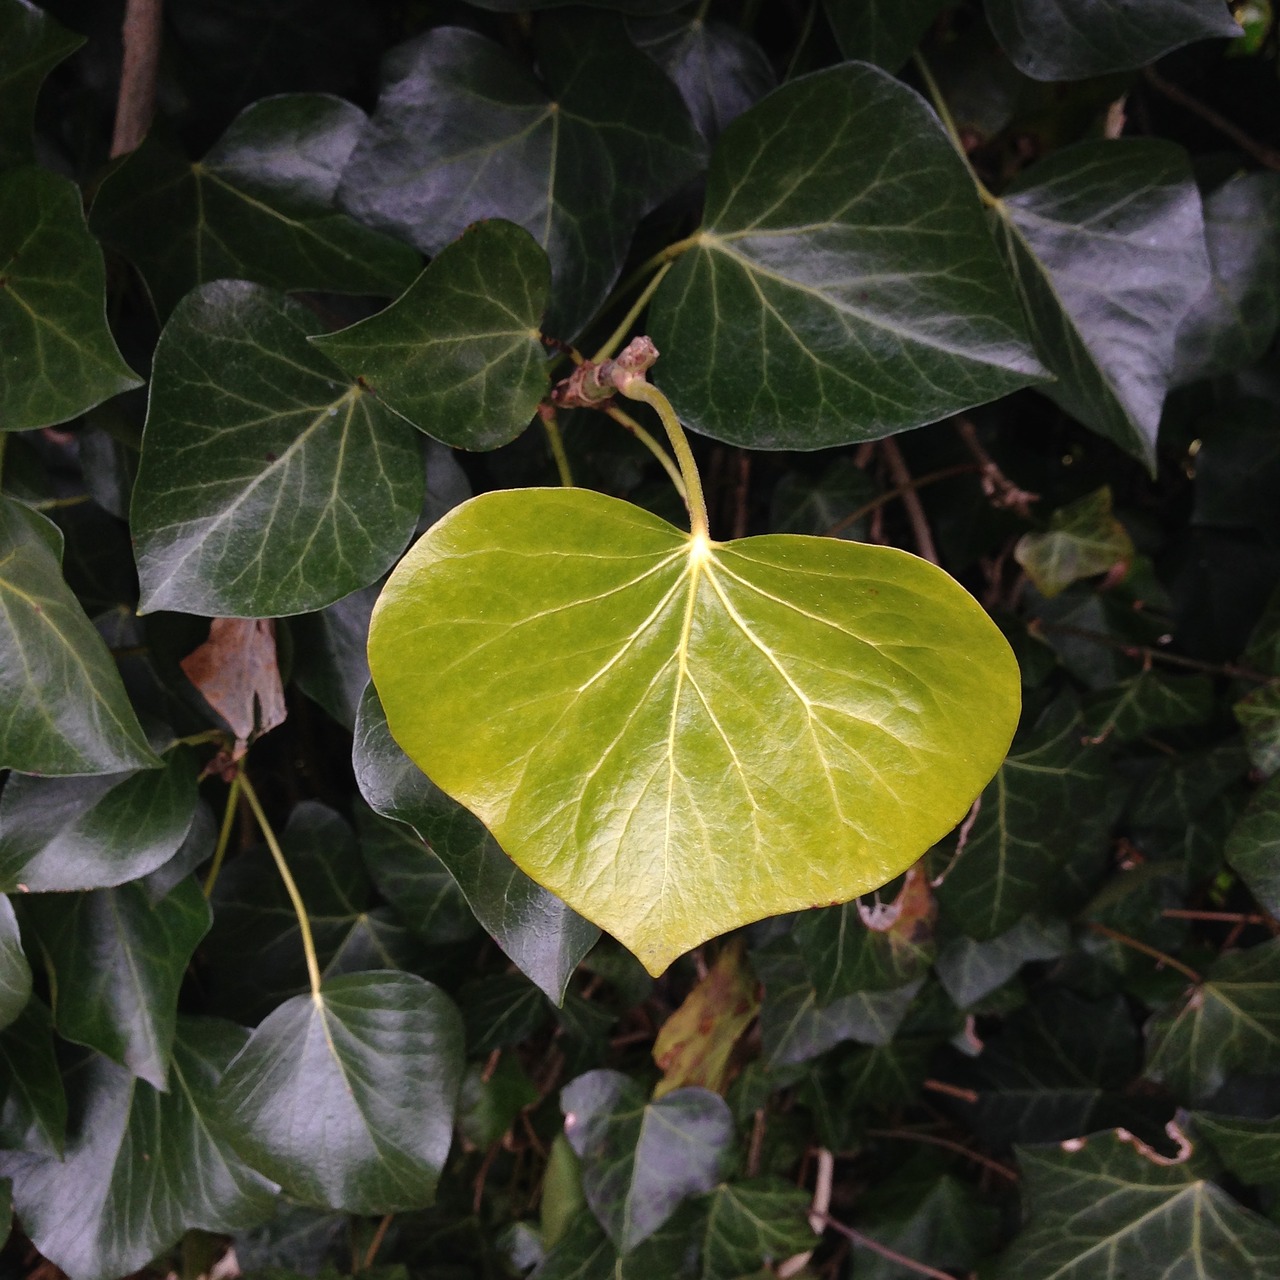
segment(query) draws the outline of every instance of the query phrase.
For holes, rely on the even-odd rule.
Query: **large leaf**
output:
[[[338,333],[312,338],[312,342],[352,376],[360,379],[387,405],[437,440],[462,448],[489,449],[511,441],[526,427],[549,386],[546,355],[538,328],[547,305],[551,282],[546,254],[524,229],[496,219],[468,229],[460,239],[442,250],[407,292],[385,311]]]
[[[434,785],[392,739],[375,689],[370,685],[362,702],[356,728],[354,766],[361,793],[375,811],[409,826],[424,840],[457,883],[478,920],[515,964],[557,1004],[561,1003],[571,974],[599,937],[599,930],[532,880],[506,856],[482,823]],[[398,858],[394,864],[371,865],[371,874],[380,885],[403,864]],[[413,905],[398,895],[391,897],[411,913]],[[429,874],[433,865],[426,859],[422,873]],[[388,881],[386,891],[395,893],[396,885]]]
[[[168,1072],[177,1021],[178,993],[194,950],[209,928],[212,915],[196,881],[188,879],[155,905],[141,884],[133,883],[64,898],[41,895],[30,904],[50,977],[56,1029],[64,1038],[97,1049],[161,1091],[169,1087]]]
[[[996,204],[997,238],[1021,295],[1039,354],[1057,380],[1042,389],[1063,409],[1154,469],[1155,442],[1163,401],[1174,375],[1174,346],[1179,325],[1210,283],[1201,204],[1185,151],[1170,143],[1145,138],[1086,142],[1055,153],[1033,166]]]
[[[7,1027],[17,1019],[29,1001],[32,989],[32,973],[23,949],[18,922],[11,903],[6,895],[0,894],[0,1029]]]
[[[787,83],[728,126],[713,153],[702,227],[655,294],[649,329],[664,357],[655,376],[686,422],[700,432],[747,447],[811,449],[874,438],[928,422],[1034,382],[1043,373],[1027,342],[1024,323],[985,226],[971,178],[930,109],[914,92],[874,66],[845,64]]]
[[[263,1222],[274,1210],[274,1187],[243,1164],[216,1133],[213,1094],[222,1071],[245,1039],[246,1032],[229,1024],[203,1019],[182,1019],[175,1044],[169,1092],[163,1094],[98,1054],[88,1054],[66,1075],[72,1110],[64,1159],[27,1153],[0,1153],[0,1170],[13,1177],[15,1206],[36,1248],[75,1280],[108,1280],[137,1270],[192,1228],[226,1234]]]
[[[720,544],[691,538],[655,516],[598,493],[568,489],[492,492],[454,509],[416,544],[387,583],[370,625],[370,664],[394,737],[438,784],[479,816],[519,866],[632,949],[655,975],[683,951],[731,927],[785,911],[845,900],[885,883],[957,822],[1005,752],[1018,711],[1017,668],[1006,644],[977,604],[940,570],[899,550],[778,535]]]
[[[1074,1150],[1025,1148],[1018,1152],[1029,1199],[1029,1222],[1000,1259],[994,1274],[997,1280],[1179,1280],[1261,1280],[1280,1269],[1280,1230],[1241,1206],[1191,1164],[1156,1164],[1116,1134],[1101,1134]]]
[[[32,126],[37,96],[48,72],[83,44],[83,37],[66,29],[44,10],[28,0],[0,0],[0,167],[6,168],[32,158]]]
[[[1128,0],[1122,4],[1096,4],[1089,0],[986,0],[986,13],[994,33],[1013,62],[1026,74],[1040,80],[1072,80],[1140,67],[1185,44],[1210,37],[1240,35],[1240,29],[1221,0]]]
[[[895,73],[908,58],[943,6],[942,0],[825,0],[824,7],[842,53],[848,58],[869,61]]]
[[[660,1227],[632,1250],[621,1254],[590,1212],[577,1212],[569,1221],[565,1230],[530,1276],[530,1280],[632,1280],[652,1280],[656,1275],[668,1280],[701,1280],[698,1253],[699,1237],[705,1226],[705,1213],[696,1201],[684,1204]]]
[[[0,1150],[25,1151],[62,1158],[67,1119],[67,1101],[54,1049],[52,1016],[40,999],[30,999],[19,1017],[0,1033],[0,1078],[4,1081],[0,1096]]]
[[[339,179],[367,117],[355,105],[326,95],[302,94],[268,98],[247,107],[203,160],[194,164],[169,144],[151,137],[104,181],[94,201],[90,225],[103,240],[132,261],[143,274],[161,317],[167,317],[189,289],[218,279],[241,278],[282,290],[321,289],[327,292],[394,296],[410,284],[421,264],[413,249],[353,221],[333,206]]]
[[[619,20],[577,14],[541,20],[535,31],[540,82],[502,46],[462,27],[437,27],[393,50],[384,63],[384,81],[378,107],[344,174],[339,198],[360,219],[404,236],[426,253],[435,254],[471,223],[484,218],[504,218],[523,226],[548,251],[554,289],[548,324],[558,337],[571,338],[602,302],[621,266],[638,219],[695,173],[700,145],[676,89],[651,62],[630,48]]]
[[[1155,1014],[1147,1027],[1146,1076],[1167,1084],[1179,1098],[1197,1102],[1213,1096],[1233,1072],[1260,1074],[1280,1066],[1280,1002],[1275,998],[1280,978],[1280,938],[1244,951],[1224,954],[1210,966],[1205,981],[1192,987],[1184,997]]]
[[[27,167],[0,174],[0,359],[0,430],[23,430],[67,421],[112,396],[141,384],[116,349],[105,315],[105,275],[102,254],[86,227],[78,189],[69,180],[39,168]]]
[[[1280,776],[1272,778],[1253,796],[1228,837],[1225,852],[1227,860],[1241,876],[1260,905],[1273,916],[1280,915]]]
[[[220,281],[194,291],[179,306],[160,337],[131,517],[145,609],[240,617],[280,616],[317,609],[378,578],[400,553],[414,528],[423,498],[423,474],[417,441],[410,427],[306,342],[307,330],[316,327],[305,309],[281,296],[246,282]]]
[[[0,766],[25,772],[60,775],[98,774],[159,764],[147,742],[105,645],[62,578],[62,535],[55,525],[23,505],[0,496],[0,704],[6,708],[0,731]]]
[[[299,996],[284,1003],[259,1026],[222,1081],[220,1100],[226,1133],[254,1167],[281,1182],[290,1195],[305,1202],[365,1215],[420,1208],[430,1203],[448,1151],[463,1062],[461,1018],[451,1000],[431,984],[404,972],[369,972],[328,979],[317,995]]]
[[[806,1217],[810,1198],[803,1189],[778,1180],[760,1179],[718,1185],[709,1200],[701,1274],[702,1280],[735,1280],[813,1248],[818,1240]]]
[[[620,1072],[599,1069],[579,1077],[564,1088],[561,1095],[567,1140],[582,1162],[587,1202],[618,1250],[625,1254],[660,1228],[688,1196],[710,1191],[716,1183],[734,1135],[732,1116],[724,1099],[704,1089],[691,1087],[677,1090],[649,1103],[638,1085]]]
[[[162,772],[140,771],[89,778],[11,778],[0,799],[0,887],[9,892],[39,892],[107,888],[138,878],[158,868],[176,853],[193,825],[197,801],[195,770],[188,748],[171,751]]]

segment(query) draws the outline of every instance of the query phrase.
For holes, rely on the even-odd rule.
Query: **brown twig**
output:
[[[1196,971],[1175,958],[1150,945],[1099,922],[1087,921],[1086,926],[1094,931],[1136,951],[1147,955],[1160,963],[1181,973],[1194,983],[1199,984],[1203,982],[1203,976]]]
[[[912,491],[917,491],[934,483],[960,475],[973,473],[979,469],[976,464],[959,464],[943,468],[911,480],[909,484],[886,490],[835,523],[823,532],[823,536],[835,537],[865,517],[881,509],[886,505]]]
[[[1274,922],[1266,915],[1255,913],[1245,913],[1189,909],[1168,908],[1162,911],[1162,916],[1167,918],[1252,925],[1266,925]]]
[[[372,1267],[394,1217],[394,1213],[387,1213],[381,1220],[364,1255],[360,1270],[367,1270]]]
[[[912,527],[918,555],[936,565],[940,563],[937,552],[923,508],[916,491],[918,487],[913,481],[902,454],[895,440],[886,437],[881,443],[881,449],[893,481],[902,491],[903,504]]]
[[[856,1246],[870,1250],[898,1265],[935,1280],[955,1280],[952,1275],[900,1253],[827,1215],[822,1216],[822,1225],[839,1233]]]
[[[948,1150],[969,1160],[1012,1182],[1019,1181],[1019,1175],[1015,1170],[992,1158],[975,1151],[957,1142],[937,1135],[905,1130],[866,1129],[866,1136],[895,1140],[914,1141]]]
[[[767,1113],[765,1108],[761,1107],[754,1112],[752,1131],[745,1166],[746,1176],[751,1179],[758,1175],[767,1123]]]
[[[112,159],[136,150],[146,136],[154,114],[159,60],[161,46],[162,0],[127,0],[122,30],[123,52],[120,83],[110,155]]]
[[[1040,495],[1023,489],[1010,480],[982,444],[973,423],[964,418],[956,418],[956,427],[961,440],[980,467],[980,481],[984,493],[995,508],[1012,510],[1024,518],[1030,518],[1030,506],[1039,500]]]
[[[1144,72],[1145,79],[1163,95],[1197,116],[1226,137],[1230,139],[1242,150],[1266,167],[1280,172],[1280,152],[1256,141],[1231,121],[1212,108],[1201,102],[1184,89],[1161,76],[1153,67],[1147,67]]]
[[[922,1087],[927,1090],[957,1099],[975,1105],[979,1100],[979,1094],[973,1090],[930,1078],[925,1080]]]

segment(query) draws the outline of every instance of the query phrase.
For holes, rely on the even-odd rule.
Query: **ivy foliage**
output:
[[[0,0],[0,1225],[8,1270],[102,1280],[137,1274],[719,1280],[798,1276],[1271,1280],[1280,1268],[1280,139],[1272,6],[1216,0],[824,0],[820,2],[172,0],[155,28],[122,0]]]

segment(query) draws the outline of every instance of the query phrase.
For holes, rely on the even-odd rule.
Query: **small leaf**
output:
[[[309,345],[305,334],[315,323],[300,305],[246,282],[220,281],[194,291],[178,306],[159,340],[131,517],[145,609],[257,618],[312,611],[374,580],[389,567],[413,532],[424,494],[420,453],[412,430]]]
[[[274,1187],[244,1165],[215,1133],[212,1097],[219,1076],[247,1035],[241,1029],[212,1020],[183,1018],[175,1044],[169,1093],[161,1093],[100,1055],[89,1053],[65,1076],[72,1108],[64,1159],[16,1151],[0,1153],[0,1170],[13,1177],[15,1205],[28,1234],[41,1252],[75,1280],[107,1280],[139,1270],[191,1229],[230,1234],[262,1222],[274,1212]]]
[[[652,1057],[664,1075],[654,1090],[655,1099],[686,1085],[700,1086],[723,1095],[732,1076],[731,1057],[740,1039],[757,1016],[760,1004],[755,976],[744,962],[741,938],[723,948],[710,970],[693,988],[676,1011],[663,1023],[653,1044]]]
[[[599,493],[567,489],[491,492],[454,509],[414,546],[384,588],[371,623],[370,665],[395,738],[441,787],[476,812],[520,867],[631,948],[654,974],[705,938],[767,915],[851,898],[885,883],[958,821],[1005,751],[1017,712],[1017,668],[1004,641],[977,603],[936,567],[893,549],[787,535],[718,543],[692,539],[657,517]]]
[[[1105,486],[1053,512],[1048,532],[1024,534],[1015,546],[1014,555],[1043,596],[1053,598],[1075,582],[1107,572],[1128,562],[1134,556],[1134,547],[1127,530],[1112,514],[1112,496],[1109,488]]]
[[[1211,282],[1201,205],[1185,151],[1170,143],[1145,138],[1086,142],[1059,151],[1038,162],[996,202],[996,236],[1022,299],[1039,355],[1058,380],[1040,389],[1065,411],[1154,469],[1155,441],[1164,397],[1174,377],[1174,345],[1179,324]]]
[[[142,385],[120,355],[106,322],[105,273],[101,252],[85,225],[79,190],[71,181],[40,168],[26,167],[0,174],[0,366],[0,431],[26,430],[67,421],[116,394]]]
[[[1257,1119],[1195,1111],[1193,1118],[1195,1133],[1204,1137],[1232,1174],[1246,1184],[1280,1186],[1280,1118]]]
[[[1003,985],[1027,962],[1058,959],[1070,949],[1071,942],[1069,930],[1065,922],[1040,920],[1030,915],[1023,917],[1006,932],[983,942],[963,937],[952,939],[937,956],[934,965],[938,978],[957,1007],[965,1010]]]
[[[247,106],[203,160],[195,163],[153,135],[105,178],[94,201],[90,224],[97,235],[139,267],[162,319],[167,318],[190,289],[219,279],[242,278],[279,290],[321,289],[327,292],[395,296],[407,286],[419,269],[420,259],[410,247],[360,225],[338,211],[333,201],[338,181],[367,117],[353,104],[320,93],[272,96]]]
[[[1210,966],[1204,982],[1193,986],[1184,997],[1156,1013],[1147,1025],[1146,1076],[1167,1085],[1179,1099],[1197,1102],[1213,1097],[1233,1072],[1263,1073],[1280,1064],[1280,1005],[1275,996],[1280,977],[1280,938],[1243,951],[1225,953]]]
[[[30,1000],[32,988],[32,973],[23,950],[18,922],[11,903],[6,895],[0,894],[0,1030],[9,1026],[19,1017]]]
[[[1173,728],[1203,724],[1210,720],[1214,712],[1214,691],[1212,681],[1206,676],[1171,676],[1152,670],[1145,670],[1115,689],[1102,691],[1085,699],[1085,723],[1095,740],[1133,741],[1160,728]]]
[[[106,646],[62,578],[62,536],[56,525],[23,505],[0,496],[0,692],[0,702],[7,708],[0,734],[0,766],[30,773],[61,775],[102,774],[132,768],[157,766],[160,762],[147,743]]]
[[[176,1027],[179,990],[195,948],[211,927],[210,909],[194,879],[187,879],[157,905],[152,903],[143,885],[136,883],[67,897],[38,896],[29,903],[50,974],[56,1030],[66,1039],[94,1048],[160,1090],[169,1088],[167,1076]]]
[[[1023,1148],[1018,1152],[1030,1206],[1027,1225],[1001,1257],[993,1273],[995,1280],[1165,1280],[1179,1271],[1206,1280],[1240,1280],[1274,1274],[1280,1265],[1280,1230],[1243,1207],[1188,1164],[1158,1165],[1119,1135],[1101,1133],[1072,1150]]]
[[[929,422],[1035,382],[1043,373],[1028,343],[1023,319],[985,227],[970,177],[932,111],[912,90],[871,65],[845,64],[794,80],[772,93],[725,129],[712,158],[703,224],[656,293],[648,326],[664,358],[655,377],[686,422],[699,432],[746,447],[811,449],[875,438]]]
[[[587,1202],[619,1252],[625,1254],[657,1231],[687,1197],[712,1190],[734,1135],[731,1113],[721,1097],[702,1089],[685,1087],[647,1104],[639,1086],[617,1071],[597,1070],[578,1077],[561,1091],[567,1140],[582,1162]]]
[[[84,37],[65,28],[46,11],[27,0],[0,0],[0,102],[4,103],[0,117],[0,168],[11,168],[33,158],[32,129],[37,96],[48,73],[84,43]]]
[[[282,724],[287,714],[277,661],[274,623],[268,619],[213,618],[207,640],[180,661],[181,670],[211,708],[227,722],[236,738],[236,755],[242,755],[250,740]]]
[[[50,892],[113,887],[143,876],[164,864],[180,848],[192,825],[197,802],[194,761],[186,747],[168,753],[163,772],[140,771],[89,778],[53,778],[11,777],[0,799],[0,887],[7,892]]]
[[[388,406],[434,439],[465,449],[492,449],[509,442],[524,430],[551,385],[539,327],[550,293],[551,279],[546,255],[524,228],[494,219],[469,228],[458,240],[442,249],[412,286],[385,311],[339,332],[312,338],[311,342]]]
[[[874,63],[891,72],[897,72],[907,60],[943,6],[943,0],[824,0],[824,6],[838,45],[845,57]]]
[[[986,0],[986,14],[997,39],[1016,66],[1034,79],[1052,81],[1080,79],[1141,67],[1177,48],[1197,40],[1241,34],[1225,5],[1216,0],[1128,0],[1124,5],[1097,5],[1088,0]]]
[[[392,738],[376,692],[371,684],[362,702],[356,728],[354,766],[361,793],[375,811],[414,829],[455,879],[476,918],[513,962],[556,1004],[562,1003],[570,976],[601,935],[599,929],[575,913],[558,898],[534,882],[504,854],[482,823],[436,787],[408,758]]]
[[[451,1000],[431,984],[402,971],[348,974],[326,980],[318,994],[289,999],[262,1022],[224,1077],[219,1096],[224,1131],[244,1157],[303,1202],[367,1215],[418,1209],[430,1204],[449,1148],[463,1061],[461,1019]]]
[[[807,1220],[811,1197],[802,1189],[776,1179],[755,1179],[743,1182],[723,1183],[716,1188],[709,1200],[701,1280],[735,1280],[809,1250],[817,1244],[817,1235]]]
[[[1243,879],[1260,906],[1273,916],[1280,916],[1280,775],[1271,779],[1255,793],[1229,834],[1225,849],[1225,858]]]

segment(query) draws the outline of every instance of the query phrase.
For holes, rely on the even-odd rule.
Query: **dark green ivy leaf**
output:
[[[738,1183],[721,1183],[708,1198],[706,1232],[700,1275],[703,1280],[734,1280],[813,1248],[818,1240],[807,1219],[811,1198],[803,1189],[775,1179],[757,1179]]]
[[[653,1234],[674,1214],[683,1200],[714,1188],[735,1132],[729,1106],[717,1095],[698,1087],[680,1088],[650,1102],[638,1084],[617,1071],[597,1070],[575,1078],[561,1093],[561,1107],[565,1114],[565,1135],[583,1165],[583,1182],[588,1203],[618,1251],[625,1254]]]
[[[1254,794],[1228,836],[1225,851],[1226,859],[1244,880],[1260,906],[1274,916],[1280,914],[1280,775],[1272,778]]]
[[[353,731],[360,700],[369,681],[369,672],[366,651],[370,615],[381,586],[376,583],[351,593],[316,613],[299,616],[290,622],[290,632],[294,641],[293,679],[299,688],[345,728]]]
[[[1097,4],[1087,0],[986,0],[986,13],[995,35],[1016,66],[1034,79],[1050,81],[1081,79],[1140,67],[1187,43],[1208,38],[1240,35],[1240,29],[1221,0],[1127,0],[1122,4]]]
[[[1203,724],[1211,718],[1214,710],[1213,684],[1209,677],[1200,675],[1172,676],[1153,670],[1145,670],[1116,688],[1102,691],[1085,699],[1084,712],[1086,726],[1095,739],[1130,742],[1156,730]]]
[[[333,206],[339,178],[367,118],[353,104],[320,93],[270,97],[247,107],[203,160],[193,163],[169,144],[151,137],[105,179],[94,201],[90,224],[95,233],[135,264],[144,277],[161,318],[167,318],[188,290],[217,279],[244,278],[275,289],[395,296],[410,283],[421,266],[419,256],[407,246],[353,221]]]
[[[1174,346],[1179,325],[1210,283],[1201,201],[1183,148],[1151,138],[1084,142],[1054,153],[1036,164],[995,203],[997,239],[1022,298],[1040,357],[1058,380],[1041,389],[1065,411],[1154,469],[1156,435],[1164,398],[1174,377]]]
[[[225,1133],[258,1170],[278,1179],[290,1195],[307,1203],[368,1215],[422,1208],[431,1203],[450,1145],[454,1112],[463,1066],[463,1035],[460,1014],[446,994],[409,973],[381,971],[346,975],[326,980],[317,994],[298,996],[281,1005],[258,1027],[223,1079],[219,1099]]]
[[[480,821],[438,789],[408,758],[391,737],[375,689],[370,685],[362,702],[355,735],[354,764],[357,782],[363,797],[377,813],[411,826],[435,853],[459,885],[477,919],[518,967],[558,1005],[562,1000],[570,975],[600,936],[600,931],[519,870],[499,847]]]
[[[355,217],[403,236],[424,252],[435,255],[471,222],[502,217],[526,228],[549,254],[554,288],[548,323],[555,336],[571,339],[601,303],[620,270],[638,219],[696,173],[701,147],[678,92],[657,67],[630,46],[619,20],[579,13],[542,19],[534,30],[541,83],[503,47],[462,27],[437,27],[391,51],[384,63],[384,82],[378,106],[344,174],[339,199]]]
[[[65,1157],[61,1160],[31,1153],[0,1153],[0,1170],[13,1178],[15,1204],[27,1232],[40,1251],[75,1280],[107,1280],[136,1271],[190,1228],[228,1234],[261,1223],[273,1213],[275,1188],[239,1160],[214,1131],[213,1093],[220,1075],[247,1035],[240,1028],[212,1020],[183,1018],[175,1044],[169,1092],[161,1093],[100,1055],[89,1052],[66,1076],[71,1108]]]
[[[824,0],[824,6],[839,47],[845,57],[874,63],[891,72],[897,72],[907,60],[943,6],[943,0]]]
[[[698,1255],[699,1234],[705,1217],[698,1202],[685,1202],[670,1219],[633,1249],[620,1254],[592,1213],[580,1212],[571,1218],[565,1231],[530,1276],[529,1280],[633,1280],[694,1280],[701,1277]]]
[[[67,896],[38,895],[28,903],[50,975],[56,1029],[65,1039],[92,1047],[160,1090],[169,1088],[168,1071],[176,1027],[179,988],[196,947],[212,923],[209,907],[195,880],[187,879],[156,905],[151,902],[144,886],[138,883]]]
[[[106,322],[105,273],[102,254],[86,227],[79,190],[67,179],[32,166],[0,174],[0,378],[0,430],[24,430],[65,422],[116,394],[142,385],[120,355]]]
[[[219,281],[188,294],[165,327],[157,349],[131,520],[145,611],[174,610],[215,616],[272,617],[315,610],[375,580],[394,562],[412,534],[423,500],[423,469],[413,430],[306,342],[314,321],[302,306],[247,281]]]
[[[1025,963],[1059,958],[1070,948],[1070,932],[1065,922],[1041,920],[1028,914],[1002,934],[984,941],[963,937],[954,938],[938,955],[934,965],[938,978],[958,1008],[964,1009],[976,1003],[1008,981]]]
[[[1202,1112],[1193,1113],[1194,1132],[1205,1138],[1230,1172],[1248,1185],[1280,1186],[1280,1117],[1258,1119]]]
[[[66,29],[44,10],[28,0],[0,0],[0,169],[14,166],[32,158],[32,126],[37,96],[47,74],[85,42],[83,37]]]
[[[25,1151],[57,1158],[62,1158],[67,1116],[67,1103],[60,1070],[55,1055],[51,1012],[39,999],[30,999],[17,1019],[0,1033],[0,1130],[0,1150]]]
[[[396,412],[435,439],[465,449],[492,449],[509,442],[525,429],[549,387],[546,351],[540,340],[539,326],[550,295],[551,279],[546,255],[525,229],[496,219],[469,228],[458,240],[442,249],[408,291],[386,310],[341,332],[311,338],[311,342]]]
[[[10,1025],[19,1017],[29,1001],[32,989],[32,973],[23,950],[18,922],[11,903],[6,895],[0,894],[0,1030]]]

